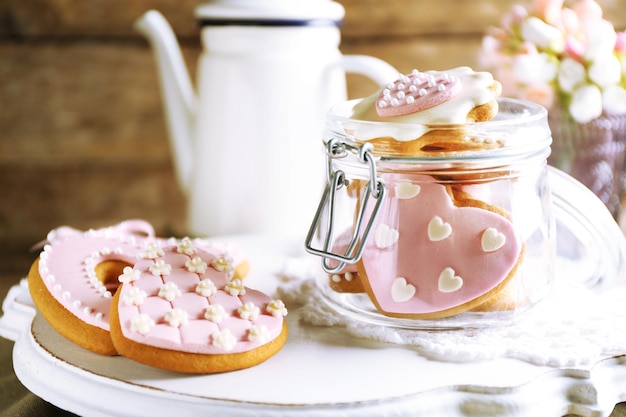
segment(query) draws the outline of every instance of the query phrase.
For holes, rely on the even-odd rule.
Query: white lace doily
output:
[[[626,355],[626,287],[622,286],[598,294],[580,285],[558,282],[550,295],[535,307],[522,315],[509,325],[478,329],[435,331],[408,330],[374,325],[353,319],[334,310],[323,300],[315,278],[318,268],[313,267],[310,262],[299,259],[288,262],[283,271],[283,282],[278,289],[279,297],[292,306],[299,306],[303,320],[311,325],[343,327],[352,336],[412,347],[426,357],[436,360],[461,362],[487,360],[499,357],[514,358],[538,365],[560,367],[591,365],[602,359]]]

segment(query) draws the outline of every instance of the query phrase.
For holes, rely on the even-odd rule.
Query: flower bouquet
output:
[[[619,214],[621,197],[623,190],[624,153],[626,141],[626,31],[617,32],[612,23],[603,17],[603,9],[593,0],[579,0],[569,3],[564,0],[535,0],[529,10],[517,4],[503,17],[501,27],[490,28],[483,40],[479,58],[480,65],[491,71],[503,86],[503,95],[534,101],[548,108],[553,139],[552,154],[549,159],[550,164],[569,173],[595,192],[615,216]]]

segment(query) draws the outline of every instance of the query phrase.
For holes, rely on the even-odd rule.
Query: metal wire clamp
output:
[[[377,174],[376,161],[372,154],[373,144],[365,143],[359,146],[340,141],[336,139],[330,139],[327,145],[328,181],[306,238],[305,247],[307,252],[322,257],[322,266],[325,272],[332,274],[338,273],[347,264],[353,264],[359,261],[362,255],[373,225],[387,192],[384,181]],[[353,228],[353,233],[347,246],[343,253],[336,253],[332,252],[332,246],[335,229],[335,210],[336,192],[343,187],[348,185],[349,181],[342,170],[334,170],[332,160],[345,157],[350,153],[356,154],[360,162],[369,166],[370,178],[364,193]],[[313,237],[319,229],[324,213],[327,213],[328,222],[323,239],[323,249],[317,249],[312,246]],[[375,203],[367,224],[363,225],[364,218],[371,200]],[[338,262],[336,266],[331,266],[331,261]]]

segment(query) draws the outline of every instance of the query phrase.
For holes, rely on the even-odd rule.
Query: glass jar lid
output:
[[[360,120],[352,118],[355,106],[363,99],[347,101],[333,108],[327,116],[326,131],[341,141],[358,143],[369,142],[373,144],[373,155],[384,160],[414,160],[425,163],[445,160],[462,161],[470,161],[503,157],[507,158],[524,156],[548,150],[552,139],[547,119],[547,111],[542,106],[529,102],[501,97],[498,101],[498,114],[490,121],[461,124],[417,124]]]

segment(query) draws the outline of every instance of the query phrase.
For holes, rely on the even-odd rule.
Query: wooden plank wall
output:
[[[137,217],[150,220],[161,234],[185,234],[185,202],[173,174],[152,54],[145,41],[132,30],[132,22],[145,11],[153,8],[161,11],[172,24],[183,46],[183,52],[193,76],[200,47],[193,14],[198,1],[186,0],[31,0],[27,1],[0,0],[0,278],[22,276],[35,255],[27,250],[52,228],[65,223],[85,229]],[[513,5],[513,0],[339,0],[346,8],[345,24],[342,30],[342,50],[346,53],[370,54],[386,60],[403,72],[413,69],[443,69],[461,65],[476,66],[476,54],[486,27],[498,23],[500,15]],[[626,3],[622,0],[599,0],[607,16],[621,29],[626,28]],[[375,87],[363,78],[350,77],[349,92],[352,97],[370,94]]]

